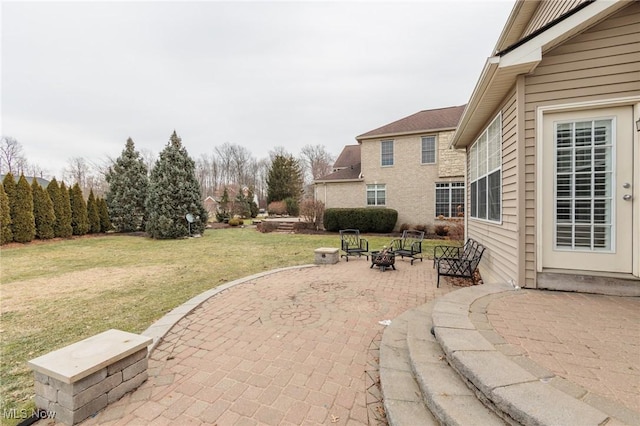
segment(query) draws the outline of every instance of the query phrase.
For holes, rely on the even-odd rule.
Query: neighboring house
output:
[[[40,177],[25,176],[25,178],[30,185],[32,184],[34,178],[36,179],[41,187],[45,189],[47,188],[50,181]],[[16,183],[18,182],[21,175],[13,175]],[[0,183],[3,182],[6,175],[2,174],[1,176],[0,174]]]
[[[336,162],[333,173],[315,181],[316,199],[324,202],[327,207],[384,207],[398,210],[397,230],[401,225],[432,225],[438,217],[462,217],[464,213],[464,151],[457,151],[449,148],[450,142],[465,106],[452,107],[422,111],[363,134],[356,138],[359,144],[346,146]]]
[[[619,294],[640,294],[640,1],[524,1],[520,0],[515,5],[494,50],[494,55],[488,59],[453,138],[452,147],[466,149],[468,154],[467,187],[468,195],[467,234],[487,246],[480,268],[484,282],[513,282],[521,286]]]

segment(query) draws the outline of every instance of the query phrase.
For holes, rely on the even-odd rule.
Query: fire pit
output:
[[[374,267],[374,266],[378,266],[380,270],[384,272],[386,268],[390,267],[395,271],[395,254],[391,251],[386,249],[381,251],[370,251],[372,265],[371,263],[370,269]]]

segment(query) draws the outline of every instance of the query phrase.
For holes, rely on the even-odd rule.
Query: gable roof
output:
[[[361,152],[360,145],[346,145],[334,164],[333,168],[333,172],[315,180],[315,182],[336,181],[345,181],[360,180],[361,166]]]
[[[360,176],[361,172],[361,163],[359,162],[356,164],[351,165],[348,167],[339,169],[327,175],[315,180],[315,183],[330,181],[349,181],[360,180],[363,178]]]
[[[25,178],[30,185],[31,185],[34,178],[37,180],[39,185],[45,190],[50,182],[50,181],[40,177],[26,176],[25,177]],[[20,175],[13,175],[16,183],[19,181]],[[4,180],[6,175],[2,174],[1,176],[0,174],[0,183]]]
[[[336,160],[333,166],[333,170],[335,171],[339,169],[346,168],[356,164],[359,164],[361,160],[361,156],[360,145],[346,145]]]
[[[451,145],[456,148],[461,148],[471,144],[497,110],[503,100],[514,85],[518,76],[532,72],[538,65],[542,59],[543,54],[623,8],[634,3],[623,0],[594,1],[590,0],[569,0],[562,2],[552,2],[541,0],[518,0],[515,4],[495,47],[493,56],[489,57],[486,62],[452,140]],[[545,20],[537,21],[549,5],[554,6],[559,4],[563,6]]]
[[[451,130],[455,129],[465,108],[465,104],[461,106],[457,106],[421,111],[368,132],[356,137],[359,142],[365,139],[404,135],[444,130]]]

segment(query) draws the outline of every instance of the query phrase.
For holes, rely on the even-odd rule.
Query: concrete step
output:
[[[286,234],[294,233],[294,224],[291,222],[280,222],[279,221],[277,229],[272,232],[277,233],[288,233]]]
[[[440,424],[426,407],[420,388],[413,374],[407,343],[407,332],[409,311],[392,320],[384,331],[380,345],[380,380],[384,406],[389,426],[400,426],[413,425],[434,426]]]
[[[386,413],[390,425],[479,425],[506,425],[503,421],[481,403],[457,373],[448,364],[444,353],[430,331],[432,326],[431,313],[435,302],[429,302],[394,319],[384,332],[380,349],[380,378]]]

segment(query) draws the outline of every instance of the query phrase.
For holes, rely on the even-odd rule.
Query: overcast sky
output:
[[[7,2],[1,2],[2,44],[2,135],[18,139],[28,159],[60,178],[69,158],[81,157],[98,164],[119,156],[129,136],[139,148],[158,154],[166,145],[174,128],[194,160],[226,142],[247,147],[258,160],[278,145],[297,156],[304,145],[323,145],[336,157],[344,145],[356,143],[355,136],[422,110],[465,104],[515,2],[511,0],[426,1],[405,2],[390,1],[314,2]]]

